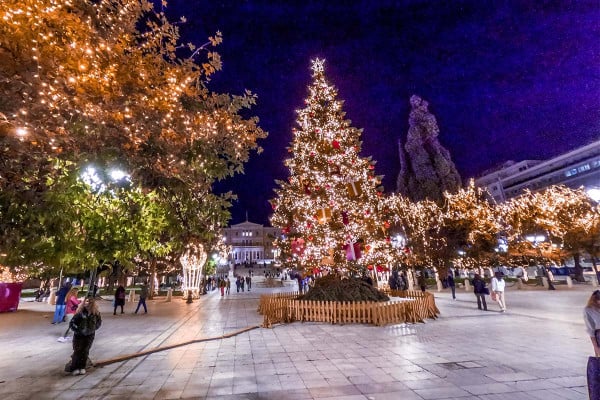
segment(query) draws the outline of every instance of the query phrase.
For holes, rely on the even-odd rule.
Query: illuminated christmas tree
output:
[[[307,107],[298,111],[297,124],[299,128],[293,130],[294,138],[288,150],[293,156],[285,161],[290,173],[288,181],[278,181],[277,198],[272,201],[274,212],[271,221],[273,225],[282,229],[283,239],[278,242],[286,265],[312,272],[316,269],[332,268],[345,273],[360,273],[370,269],[387,267],[391,262],[390,241],[387,235],[388,223],[383,215],[380,199],[382,195],[381,178],[374,173],[375,162],[368,158],[360,157],[362,130],[352,127],[342,110],[342,101],[337,98],[337,90],[327,82],[324,72],[324,61],[318,59],[312,62],[312,82],[309,86],[309,95],[305,102]]]

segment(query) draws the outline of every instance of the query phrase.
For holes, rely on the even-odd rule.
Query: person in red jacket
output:
[[[76,312],[81,301],[77,298],[78,292],[78,288],[72,287],[68,293],[66,297],[66,307],[65,316],[68,326],[63,336],[58,338],[58,342],[64,342],[70,339],[69,335],[70,327],[70,322]]]

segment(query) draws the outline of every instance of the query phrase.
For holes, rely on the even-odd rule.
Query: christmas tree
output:
[[[389,225],[384,216],[380,199],[382,195],[381,177],[375,175],[374,168],[375,162],[370,158],[360,157],[362,130],[352,127],[342,110],[343,102],[337,98],[337,90],[327,82],[324,72],[324,61],[317,59],[312,62],[312,81],[305,107],[297,112],[297,128],[293,130],[293,141],[288,149],[292,156],[284,162],[291,173],[287,181],[277,181],[279,188],[275,190],[277,196],[272,202],[274,213],[271,219],[272,226],[282,228],[283,238],[277,242],[282,252],[282,259],[287,266],[313,273],[317,270],[334,269],[346,274],[363,273],[367,270],[388,268],[392,260],[390,241],[387,232]]]

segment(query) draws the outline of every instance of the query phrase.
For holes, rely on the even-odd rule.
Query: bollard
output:
[[[435,282],[437,282],[437,291],[440,292],[443,290],[443,286],[441,281],[439,279]]]
[[[135,300],[135,289],[130,289],[128,301],[130,302],[134,302]]]
[[[546,277],[542,277],[541,276],[542,280],[543,287],[547,289],[549,286],[548,282],[548,278]]]
[[[56,289],[51,289],[50,296],[49,294],[48,300],[48,304],[52,305],[56,305]]]
[[[567,275],[566,280],[568,288],[572,288],[573,286],[573,282],[571,277]]]
[[[471,285],[468,279],[465,279],[464,281],[465,291],[469,292],[470,290],[471,292]]]
[[[524,284],[521,278],[518,278],[517,281],[517,289],[519,290],[523,290],[524,288]]]
[[[167,291],[166,303],[167,302],[171,302],[172,298],[172,294],[173,290],[174,289],[170,288]]]

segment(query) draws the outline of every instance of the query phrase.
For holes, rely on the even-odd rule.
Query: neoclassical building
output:
[[[224,229],[225,243],[231,248],[228,258],[228,262],[234,264],[254,264],[273,263],[277,258],[277,251],[273,244],[274,240],[281,235],[281,230],[277,228],[269,227],[247,221],[234,225]]]

